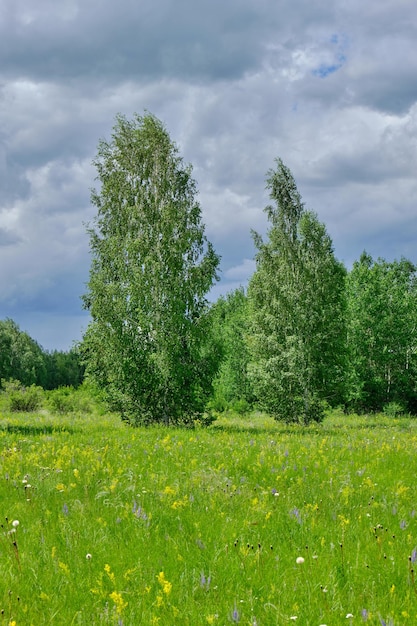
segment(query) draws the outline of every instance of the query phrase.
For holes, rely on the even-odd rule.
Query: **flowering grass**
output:
[[[0,414],[0,626],[61,625],[226,625],[233,622],[248,625],[300,624],[304,625],[365,624],[417,624],[417,589],[414,571],[417,560],[417,421],[408,418],[328,416],[322,424],[304,428],[278,424],[265,417],[221,418],[207,429],[128,428],[114,416],[55,417],[47,413],[30,415]]]

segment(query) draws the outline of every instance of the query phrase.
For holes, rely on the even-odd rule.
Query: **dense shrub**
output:
[[[25,386],[19,381],[13,380],[6,381],[2,380],[2,389],[6,399],[6,405],[9,410],[13,412],[31,412],[35,411],[41,407],[43,399],[43,389],[37,385]]]

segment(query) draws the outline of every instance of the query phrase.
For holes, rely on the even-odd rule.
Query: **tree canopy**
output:
[[[383,259],[374,260],[365,251],[354,265],[348,276],[347,287],[348,309],[349,387],[349,405],[356,410],[381,410],[385,405],[394,402],[413,412],[417,410],[417,276],[416,267],[408,260],[404,259],[388,262]]]

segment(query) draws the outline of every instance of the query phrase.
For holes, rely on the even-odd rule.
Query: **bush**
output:
[[[214,411],[220,413],[222,413],[226,411],[228,407],[228,403],[223,396],[219,395],[216,394],[212,399],[210,399],[206,406],[206,410],[209,412]]]
[[[245,415],[249,413],[251,409],[250,404],[244,399],[238,399],[240,400],[235,400],[231,402],[229,406],[230,410],[240,415]]]
[[[15,412],[33,412],[41,407],[43,398],[43,389],[35,385],[25,387],[20,381],[14,380],[4,381],[3,379],[2,384],[3,392],[6,397],[6,403],[10,411]]]
[[[70,386],[62,387],[48,392],[48,407],[52,413],[65,414],[78,412],[83,413],[91,413],[95,402],[95,398],[89,389],[82,386],[76,389]]]
[[[213,411],[207,411],[196,420],[194,422],[194,426],[208,427],[214,422],[217,420],[217,416],[215,412]]]
[[[53,390],[48,393],[48,406],[52,413],[67,414],[76,411],[76,405],[73,391],[72,387],[62,387],[57,389]]]
[[[391,402],[383,406],[383,412],[386,416],[391,417],[397,417],[397,416],[406,414],[406,412],[405,408],[401,403],[395,402]]]

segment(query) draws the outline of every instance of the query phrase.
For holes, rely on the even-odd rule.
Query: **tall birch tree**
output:
[[[265,209],[270,225],[267,242],[257,233],[252,233],[257,248],[256,270],[250,282],[248,293],[251,319],[250,346],[252,357],[250,371],[256,394],[263,408],[276,418],[284,421],[307,423],[312,420],[319,421],[323,418],[323,402],[333,405],[343,401],[346,348],[345,343],[345,268],[334,256],[332,242],[323,224],[319,222],[315,213],[306,210],[290,170],[278,158],[276,170],[270,170],[267,177],[267,186],[274,204]]]
[[[119,114],[110,141],[100,140],[95,163],[101,188],[92,192],[92,202],[98,213],[89,229],[92,263],[84,304],[93,317],[84,339],[84,352],[87,357],[87,371],[106,392],[112,407],[122,413],[124,418],[133,423],[163,422],[168,423],[192,422],[203,410],[216,369],[216,356],[207,343],[207,294],[217,278],[219,258],[205,235],[200,206],[196,199],[197,191],[190,167],[185,165],[163,124],[150,113],[129,120]]]

